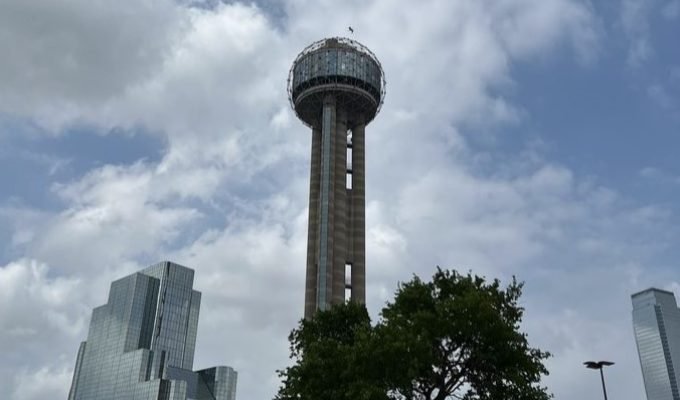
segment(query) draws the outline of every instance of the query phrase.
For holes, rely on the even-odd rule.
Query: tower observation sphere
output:
[[[348,300],[365,303],[365,127],[378,113],[384,100],[386,83],[380,62],[370,50],[356,41],[345,38],[326,38],[311,44],[297,56],[289,73],[288,82],[288,96],[295,113],[312,131],[311,165],[305,299],[305,318],[310,318],[318,311]]]

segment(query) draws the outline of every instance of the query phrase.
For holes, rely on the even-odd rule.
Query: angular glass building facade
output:
[[[680,393],[678,389],[678,382],[680,382],[680,313],[674,296],[672,292],[652,288],[632,295],[633,311],[633,325],[646,393],[648,400],[680,400]]]
[[[108,303],[93,310],[87,340],[81,343],[76,360],[69,400],[235,400],[237,373],[230,367],[220,366],[198,371],[192,371],[201,293],[193,289],[194,270],[169,262],[162,262],[139,272],[115,281],[111,285]]]

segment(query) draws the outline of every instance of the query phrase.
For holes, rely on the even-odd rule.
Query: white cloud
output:
[[[649,39],[650,31],[649,22],[650,14],[653,9],[655,1],[638,0],[622,0],[621,13],[621,22],[625,33],[628,37],[630,44],[627,61],[630,66],[635,67],[639,67],[650,57],[653,52]]]
[[[81,283],[77,280],[62,278],[47,278],[47,266],[32,260],[20,260],[4,266],[0,270],[0,318],[3,322],[1,333],[5,344],[12,337],[37,335],[45,328],[61,333],[74,335],[81,332],[80,327],[71,318],[72,313],[69,309],[75,296],[73,292]],[[32,310],[27,312],[26,308],[18,309],[17,304]],[[41,333],[40,337],[45,338]]]
[[[7,0],[0,5],[0,51],[4,56],[0,71],[0,107],[3,111],[41,120],[45,124],[56,127],[72,118],[81,116],[80,109],[86,105],[100,105],[107,100],[123,93],[125,89],[154,75],[170,46],[182,32],[183,22],[182,10],[167,0],[104,2],[94,3],[82,0],[41,2],[37,1]]]
[[[498,24],[494,24],[500,32],[499,37],[513,55],[522,55],[543,50],[548,47],[554,46],[556,42],[564,41],[573,47],[581,62],[590,62],[597,56],[598,42],[601,28],[590,7],[587,3],[567,1],[548,1],[535,3],[531,1],[521,1],[501,1],[491,2],[491,13],[499,13]]]
[[[167,200],[176,196],[187,171],[180,171],[172,179],[177,184],[166,187],[163,173],[156,174],[141,162],[127,167],[107,166],[91,171],[79,181],[55,186],[56,193],[69,204],[67,208],[45,220],[33,232],[40,231],[27,246],[29,250],[41,258],[49,260],[63,270],[88,272],[87,266],[115,266],[128,259],[157,253],[180,235],[179,227],[188,225],[200,217],[200,213],[193,208],[175,203],[168,204]],[[155,185],[150,184],[156,175]]]
[[[660,14],[668,22],[672,23],[680,14],[680,1],[676,0],[621,0],[620,21],[624,33],[627,37],[629,44],[627,62],[630,67],[637,68],[642,66],[654,55],[655,51],[652,44],[652,20]]]
[[[77,349],[71,349],[73,343],[83,340],[89,318],[89,309],[83,302],[84,293],[83,280],[67,277],[53,277],[48,266],[34,260],[22,259],[0,267],[0,341],[2,345],[3,361],[0,365],[0,385],[16,399],[44,399],[47,393],[62,393],[70,381],[70,376]],[[59,365],[58,371],[53,369],[54,365]]]
[[[640,177],[655,183],[665,184],[680,184],[680,177],[675,176],[667,171],[654,167],[648,167],[643,168],[637,173]]]
[[[668,110],[672,110],[675,106],[675,102],[673,98],[663,86],[656,84],[652,84],[647,89],[647,93],[650,98],[659,106],[664,109]]]
[[[41,400],[50,398],[54,398],[56,393],[67,395],[70,386],[72,370],[65,368],[49,368],[45,367],[34,371],[20,370],[17,374],[13,391],[10,395],[10,400]]]
[[[271,119],[276,112],[285,89],[282,84],[286,72],[281,39],[266,19],[256,8],[238,4],[222,5],[214,10],[194,9],[187,11],[190,29],[174,43],[167,55],[162,66],[152,78],[130,88],[125,95],[112,101],[105,111],[114,124],[124,121],[132,124],[141,122],[155,129],[160,129],[183,144],[193,145],[188,152],[199,146],[192,142],[197,135],[204,140],[256,131],[250,122],[256,119],[263,120]]]

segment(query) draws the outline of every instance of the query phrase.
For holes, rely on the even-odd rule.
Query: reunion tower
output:
[[[297,116],[312,129],[312,143],[305,299],[305,318],[310,319],[317,310],[325,310],[331,305],[349,300],[365,303],[365,126],[379,113],[385,94],[385,81],[381,64],[370,50],[356,41],[345,38],[328,38],[315,42],[302,51],[295,60],[289,74],[288,83],[289,100]]]

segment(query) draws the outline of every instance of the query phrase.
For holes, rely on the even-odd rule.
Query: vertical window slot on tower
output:
[[[353,133],[350,128],[347,132],[347,139],[346,162],[346,189],[352,189],[352,137]]]
[[[350,147],[348,147],[346,156],[347,160],[346,162],[347,170],[350,171],[352,170],[352,148]]]
[[[351,276],[352,264],[350,263],[345,263],[345,301],[347,301],[351,300],[351,294],[352,290],[351,281]]]
[[[346,169],[348,174],[351,174],[352,170],[352,138],[353,134],[351,129],[347,131],[347,138],[346,161]],[[350,177],[349,175],[348,180],[347,188],[351,190],[351,175]]]

